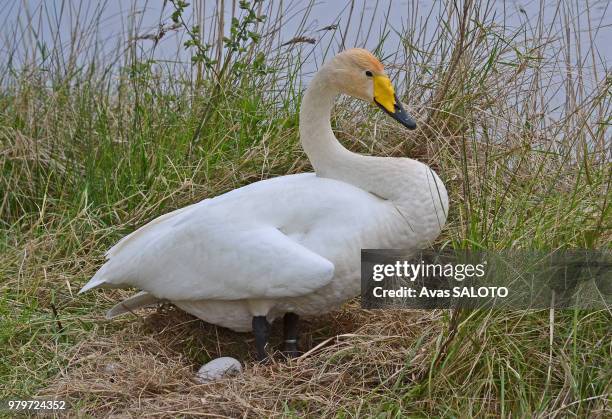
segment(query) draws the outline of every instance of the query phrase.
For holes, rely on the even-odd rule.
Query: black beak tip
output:
[[[407,121],[402,124],[408,129],[411,130],[415,130],[417,127],[416,121],[415,121],[411,119]]]
[[[417,126],[416,122],[400,105],[396,103],[395,108],[395,112],[392,116],[405,127],[410,130],[414,130]]]
[[[394,107],[395,108],[393,113],[390,112],[375,100],[375,102],[378,106],[380,108],[386,113],[405,127],[410,130],[415,130],[417,127],[416,121],[406,112],[400,104],[399,100],[396,95],[396,103]]]

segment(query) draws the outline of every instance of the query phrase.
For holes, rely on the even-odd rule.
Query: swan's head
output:
[[[396,94],[389,78],[385,73],[382,63],[368,51],[364,49],[356,48],[344,51],[333,58],[329,64],[331,80],[335,87],[343,93],[375,104],[407,128],[416,129],[416,122],[403,108]]]

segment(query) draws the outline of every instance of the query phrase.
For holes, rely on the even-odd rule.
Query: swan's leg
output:
[[[266,349],[270,333],[270,325],[267,320],[266,316],[254,316],[252,322],[252,327],[255,338],[256,347],[257,351],[257,357],[258,361],[265,361],[268,359],[268,355]]]
[[[299,316],[294,313],[286,313],[284,316],[284,352],[287,356],[292,358],[298,356],[299,354],[297,346],[298,336],[298,328]]]

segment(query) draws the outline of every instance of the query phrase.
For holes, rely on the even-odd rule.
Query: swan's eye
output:
[[[368,77],[373,77],[373,73],[372,72],[368,70],[369,71],[365,71],[365,75]]]

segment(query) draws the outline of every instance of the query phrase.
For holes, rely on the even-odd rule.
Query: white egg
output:
[[[209,362],[203,365],[196,374],[195,380],[201,383],[207,383],[218,380],[228,375],[233,375],[241,373],[242,369],[240,362],[234,358],[230,357],[220,357]]]

